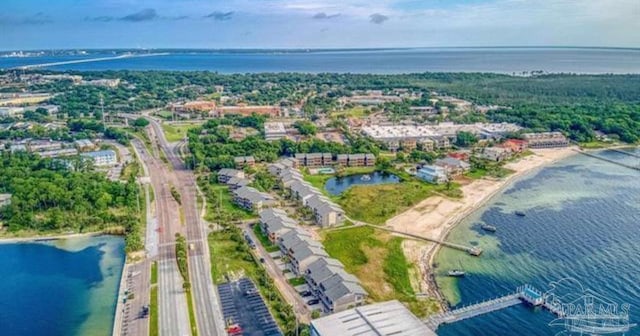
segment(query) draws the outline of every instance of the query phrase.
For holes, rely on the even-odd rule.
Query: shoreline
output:
[[[552,164],[578,154],[573,146],[564,148],[533,150],[534,154],[506,164],[505,168],[515,171],[504,179],[478,179],[462,187],[464,197],[460,200],[454,200],[441,196],[432,196],[424,200],[405,212],[388,220],[386,225],[400,231],[418,234],[444,240],[448,237],[452,229],[456,227],[465,219],[486,204],[493,198],[522,177],[535,172]],[[420,255],[417,260],[421,277],[423,281],[424,291],[437,300],[442,311],[447,311],[450,306],[437,284],[432,266],[442,245],[436,244],[432,244],[410,253],[405,249],[405,254]]]
[[[44,235],[41,236],[37,235],[25,237],[4,237],[0,238],[0,244],[7,244],[28,242],[51,241],[67,239],[79,238],[84,237],[96,237],[106,235],[110,235],[103,232],[89,232],[87,233],[76,233],[66,234]]]

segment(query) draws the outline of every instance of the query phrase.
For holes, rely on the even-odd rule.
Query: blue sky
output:
[[[26,0],[0,0],[0,49],[101,48],[329,48],[466,46],[595,46],[640,47],[640,0],[305,0]]]

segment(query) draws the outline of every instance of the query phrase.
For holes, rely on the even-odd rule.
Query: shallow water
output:
[[[630,321],[636,323],[640,322],[640,226],[640,172],[583,156],[574,156],[520,179],[473,214],[451,232],[448,241],[479,245],[486,252],[479,258],[470,257],[460,252],[444,249],[437,255],[437,282],[450,302],[455,305],[465,305],[513,292],[517,286],[527,283],[532,284],[544,291],[550,288],[549,283],[569,277],[578,280],[583,286],[618,304],[627,303],[631,304]],[[548,325],[554,318],[550,313],[518,305],[514,307],[438,328],[439,335],[551,335],[563,330]],[[629,164],[640,165],[640,159],[610,151],[603,151],[600,155]],[[461,279],[454,279],[444,276],[447,270],[462,265],[468,276]],[[487,234],[478,227],[482,222],[497,226],[497,233]],[[526,217],[515,216],[513,211],[525,211]],[[637,327],[628,334],[637,336],[640,332]]]

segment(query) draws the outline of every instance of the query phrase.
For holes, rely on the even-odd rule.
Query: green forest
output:
[[[602,131],[627,142],[636,142],[640,140],[640,75],[592,75],[554,74],[523,77],[497,74],[475,73],[430,73],[395,75],[339,74],[302,74],[294,73],[226,75],[210,72],[128,71],[72,72],[88,79],[109,78],[121,78],[125,84],[112,88],[73,85],[69,80],[30,87],[34,91],[62,93],[53,98],[52,103],[60,105],[62,111],[74,117],[99,113],[99,102],[102,97],[107,111],[133,111],[164,106],[170,102],[193,99],[203,95],[214,94],[214,85],[224,85],[226,94],[239,97],[239,101],[254,104],[274,104],[288,106],[304,100],[303,111],[313,114],[327,112],[336,107],[338,97],[351,94],[352,90],[405,88],[425,93],[436,92],[469,100],[477,104],[504,106],[508,108],[488,112],[486,120],[516,122],[534,131],[561,130],[576,141],[590,141],[595,137],[594,130]]]
[[[133,179],[125,183],[108,181],[103,173],[93,172],[90,167],[77,171],[69,169],[68,163],[61,160],[39,158],[38,156],[22,152],[12,154],[5,152],[0,155],[0,193],[12,194],[10,205],[0,208],[0,220],[11,233],[23,230],[32,231],[61,232],[65,231],[84,232],[107,230],[115,228],[114,232],[121,232],[126,234],[127,251],[134,251],[142,247],[140,233],[140,220],[137,209],[138,186]]]

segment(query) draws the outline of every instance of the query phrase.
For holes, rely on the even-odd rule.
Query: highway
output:
[[[147,241],[147,251],[151,254],[157,253],[158,259],[158,291],[159,313],[159,325],[160,335],[173,336],[191,335],[186,296],[182,287],[183,281],[177,267],[175,256],[175,233],[182,233],[183,228],[180,223],[179,206],[171,194],[169,186],[175,182],[171,179],[173,175],[160,160],[152,156],[144,145],[139,140],[133,140],[133,146],[146,166],[145,171],[149,171],[149,178],[155,192],[156,219],[151,221],[151,230],[147,230],[147,237],[154,237],[154,234],[148,231],[156,231],[159,239],[158,245]],[[158,225],[157,229],[152,225]]]
[[[212,281],[209,249],[207,241],[207,229],[200,219],[200,214],[197,208],[196,183],[193,173],[185,167],[179,156],[175,152],[175,148],[166,141],[160,124],[152,118],[148,118],[151,124],[154,135],[150,138],[157,140],[161,148],[174,169],[165,173],[173,175],[177,183],[173,184],[180,190],[186,227],[186,235],[190,246],[189,255],[189,272],[193,295],[198,330],[200,334],[209,336],[226,335],[225,325],[220,306],[217,292]]]
[[[20,66],[14,69],[24,70],[31,69],[48,67],[73,64],[85,63],[107,61],[129,58],[147,57],[156,56],[160,56],[169,55],[169,53],[155,53],[151,54],[127,54],[110,57],[106,57],[85,59],[81,59],[57,62],[36,64]]]

